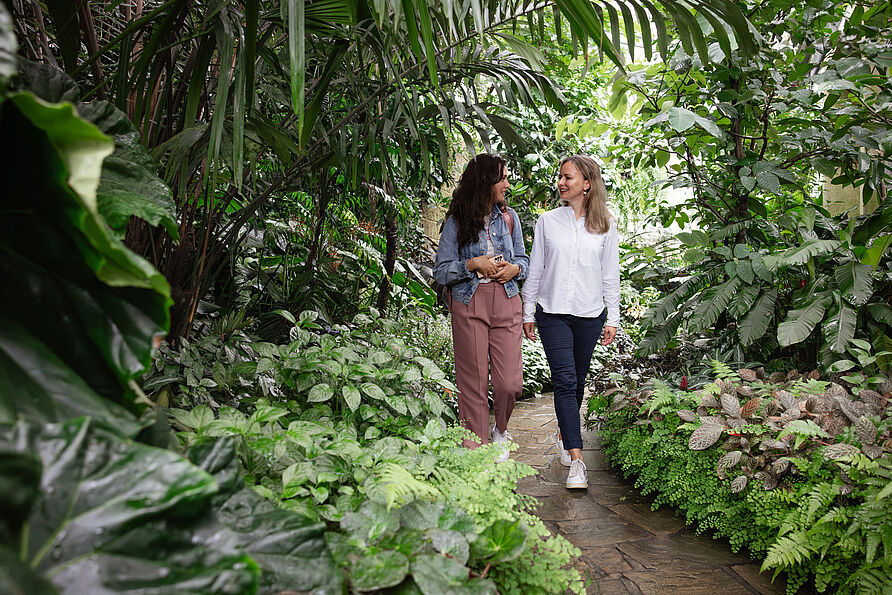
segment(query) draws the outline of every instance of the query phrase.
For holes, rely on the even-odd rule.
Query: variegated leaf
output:
[[[735,450],[727,453],[721,456],[717,462],[717,466],[724,469],[729,469],[735,466],[739,463],[743,453],[739,450]]]
[[[709,415],[708,414],[708,409],[702,405],[697,407],[696,414],[701,417]]]
[[[790,460],[785,457],[781,457],[773,462],[771,465],[771,469],[775,476],[778,476],[784,473],[789,469],[790,465]]]
[[[741,397],[746,398],[752,398],[755,394],[755,390],[751,386],[747,385],[740,385],[736,387],[737,394]]]
[[[786,410],[781,416],[782,419],[785,423],[791,421],[799,419],[802,417],[802,413],[800,409],[797,405]]]
[[[864,416],[861,416],[855,424],[855,430],[857,435],[863,446],[873,445],[877,438],[877,428],[871,420]]]
[[[863,447],[863,450],[866,455],[872,459],[875,459],[883,455],[883,448],[879,446],[875,445],[868,445]]]
[[[841,397],[848,398],[848,394],[845,388],[840,385],[836,383],[831,383],[825,391],[825,395],[832,398]]]
[[[765,490],[772,490],[777,486],[777,482],[775,478],[765,471],[759,471],[754,474],[754,478],[762,482]]]
[[[860,416],[847,396],[845,397],[836,396],[834,399],[839,409],[852,423],[856,423]]]
[[[757,373],[753,370],[744,368],[737,371],[737,373],[743,381],[750,382],[755,382],[758,378]]]
[[[704,424],[709,424],[713,425],[724,426],[724,419],[716,416],[700,416],[700,421]]]
[[[823,451],[823,457],[834,460],[838,460],[850,457],[860,452],[860,449],[852,445],[845,443],[838,443],[827,446]]]
[[[778,399],[779,402],[784,410],[788,410],[798,405],[798,404],[794,396],[789,392],[785,390],[778,390],[773,393],[774,397]]]
[[[883,398],[878,392],[868,389],[862,389],[859,394],[859,400],[864,403],[871,414],[879,414],[882,410],[885,404],[885,400]]]
[[[744,475],[740,475],[731,482],[730,489],[732,493],[738,493],[742,491],[746,486],[748,482],[748,478]]]
[[[686,409],[681,409],[676,411],[679,418],[686,422],[693,422],[697,420],[697,415],[693,411]]]
[[[740,412],[740,416],[747,419],[751,418],[754,414],[762,402],[762,399],[758,397],[754,397],[748,401],[741,407]]]
[[[718,408],[719,404],[718,403],[713,395],[709,393],[704,393],[701,399],[700,404],[702,406],[712,408]]]
[[[853,492],[854,486],[850,483],[843,483],[843,484],[839,489],[839,494],[842,495],[848,495]]]
[[[787,444],[779,440],[773,439],[767,439],[762,441],[759,445],[759,449],[763,451],[773,449],[780,449],[787,450]]]
[[[726,421],[727,426],[731,428],[736,428],[745,425],[746,423],[742,418],[738,417],[729,417]]]
[[[689,448],[693,450],[704,450],[715,444],[722,434],[724,430],[723,426],[719,425],[705,423],[694,430],[689,440]]]
[[[726,415],[731,416],[738,416],[740,411],[740,403],[736,396],[722,392],[720,399],[721,406]]]

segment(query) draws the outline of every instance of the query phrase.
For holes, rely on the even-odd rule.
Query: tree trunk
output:
[[[384,270],[377,300],[376,307],[383,316],[385,313],[392,285],[392,278],[396,260],[398,237],[398,232],[395,215],[390,208],[385,207],[384,212],[385,230],[386,248],[385,253]],[[394,191],[392,183],[388,181],[384,186],[389,195]]]

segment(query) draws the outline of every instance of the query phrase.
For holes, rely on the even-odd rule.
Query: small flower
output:
[[[688,387],[688,381],[686,375],[683,375],[683,376],[680,383],[680,389],[685,391]]]

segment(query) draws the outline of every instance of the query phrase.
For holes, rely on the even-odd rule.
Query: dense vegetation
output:
[[[776,0],[686,3],[381,0],[38,2],[0,3],[0,129],[6,146],[0,227],[0,586],[10,592],[275,593],[288,591],[430,593],[565,593],[585,590],[574,562],[578,550],[535,518],[533,500],[515,493],[517,480],[536,471],[517,462],[495,465],[495,451],[459,449],[449,324],[424,274],[433,250],[420,218],[445,201],[440,193],[467,153],[498,150],[511,162],[512,196],[528,241],[537,215],[552,204],[553,170],[562,154],[587,151],[599,157],[623,235],[623,332],[616,347],[595,350],[596,386],[615,385],[589,402],[593,416],[611,407],[603,428],[609,455],[645,491],[685,511],[689,521],[764,560],[764,570],[785,572],[791,592],[810,582],[820,590],[883,592],[892,573],[889,376],[892,359],[892,199],[888,198],[892,47],[888,4]],[[823,179],[858,189],[865,211],[832,215],[824,199]],[[548,390],[548,368],[539,343],[524,343],[526,395]]]

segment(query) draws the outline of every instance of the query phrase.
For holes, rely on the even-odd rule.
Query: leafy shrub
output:
[[[656,382],[654,390],[616,396],[604,428],[605,450],[613,465],[632,477],[645,494],[655,493],[654,508],[664,503],[680,508],[698,531],[712,530],[714,537],[727,537],[734,552],[746,546],[753,557],[764,560],[763,569],[785,570],[790,594],[812,578],[818,591],[858,592],[882,591],[890,572],[890,506],[892,453],[892,409],[880,394],[864,388],[854,400],[840,385],[792,374],[773,377],[780,385],[766,385],[753,370],[734,371],[716,364],[717,380],[697,393],[675,390]]]

